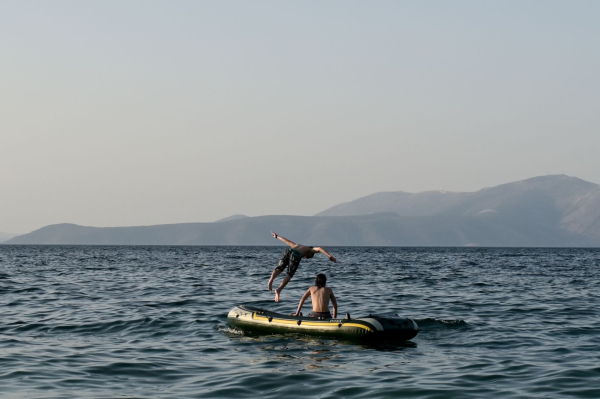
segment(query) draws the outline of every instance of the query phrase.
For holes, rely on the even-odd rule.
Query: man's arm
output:
[[[288,245],[292,247],[295,247],[297,244],[283,237],[278,235],[272,231],[271,234],[272,232],[273,237],[282,241]]]
[[[316,252],[319,252],[323,254],[329,258],[329,260],[335,263],[337,262],[336,258],[329,254],[324,248],[320,247],[315,247],[312,249]]]
[[[333,307],[333,318],[337,318],[337,308],[338,306],[336,298],[332,290],[331,293],[330,297]]]
[[[310,288],[303,296],[300,301],[299,304],[298,308],[295,314],[292,315],[299,316],[301,310],[303,305],[306,300],[310,295]]]

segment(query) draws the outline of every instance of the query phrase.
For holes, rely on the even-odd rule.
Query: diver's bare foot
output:
[[[272,291],[272,285],[273,281],[271,279],[268,283],[268,290],[271,291]]]
[[[280,296],[280,291],[281,290],[277,289],[275,291],[275,302],[279,302]]]

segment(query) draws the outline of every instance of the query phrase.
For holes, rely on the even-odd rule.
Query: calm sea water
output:
[[[5,398],[196,398],[208,397],[289,398],[376,398],[380,397],[453,398],[513,397],[600,398],[600,249],[327,248],[341,261],[335,265],[323,257],[304,261],[278,304],[267,289],[267,280],[284,248],[232,247],[0,246],[0,397]],[[236,304],[252,304],[289,314],[318,272],[324,272],[339,301],[341,314],[351,313],[353,317],[373,313],[408,316],[416,320],[422,331],[412,342],[396,345],[372,346],[294,335],[249,336],[226,327],[226,314]]]

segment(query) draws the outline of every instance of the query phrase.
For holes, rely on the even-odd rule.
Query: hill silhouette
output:
[[[277,245],[270,235],[271,229],[295,241],[311,245],[386,246],[592,246],[600,246],[600,186],[577,178],[563,175],[550,175],[504,184],[470,193],[464,192],[455,193],[439,191],[416,193],[396,192],[378,193],[332,207],[314,216],[298,216],[278,215],[254,217],[235,216],[212,223],[193,223],[147,226],[98,228],[66,224],[52,225],[8,240],[5,244],[75,244],[120,245]]]

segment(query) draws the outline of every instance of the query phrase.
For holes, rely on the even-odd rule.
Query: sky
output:
[[[237,213],[252,216],[279,214],[312,215],[337,204],[382,191],[470,191],[536,176],[562,173],[600,184],[600,74],[600,2],[596,1],[252,1],[7,1],[0,1],[0,232],[25,233],[53,223],[73,223],[90,226],[124,226],[190,222],[211,222]]]

